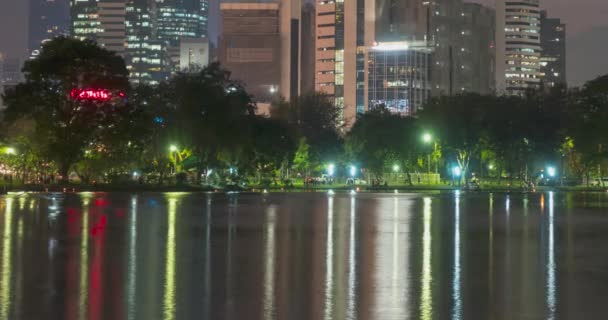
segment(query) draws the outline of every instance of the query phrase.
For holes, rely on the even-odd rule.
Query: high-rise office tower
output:
[[[279,7],[279,3],[222,3],[220,8],[221,12],[221,34],[219,38],[219,60],[232,74],[232,78],[243,81],[248,92],[252,94],[256,102],[271,102],[280,95],[279,87],[281,83],[281,45]]]
[[[101,30],[98,12],[97,1],[95,0],[70,0],[70,18],[71,16],[70,34],[74,37],[81,40],[88,39],[96,41]]]
[[[301,28],[301,65],[300,72],[301,76],[300,83],[300,94],[310,93],[315,91],[315,55],[316,23],[315,25],[316,17],[316,11],[314,5],[310,3],[305,3],[302,9]]]
[[[357,111],[363,112],[365,108],[365,74],[365,48],[366,42],[372,42],[372,38],[366,39],[366,30],[367,24],[373,23],[374,20],[365,20],[366,8],[374,8],[374,0],[331,1],[317,0],[316,33],[316,49],[315,84],[316,90],[327,94],[333,97],[336,105],[342,110],[343,122],[350,127],[356,119]]]
[[[497,54],[496,65],[496,84],[498,93],[517,95],[523,95],[526,91],[540,89],[541,79],[540,60],[541,56],[540,21],[540,7],[539,0],[520,0],[516,1],[498,0],[496,11],[496,49]]]
[[[302,9],[300,0],[278,0],[263,2],[227,2],[221,4],[221,30],[218,52],[219,60],[226,68],[232,72],[232,77],[244,82],[247,88],[253,95],[257,102],[267,102],[272,101],[280,96],[287,99],[298,95],[301,90],[301,50],[303,46],[301,39],[301,13]]]
[[[69,32],[69,24],[70,22],[68,1],[52,0],[30,0],[29,17],[29,51],[35,56],[38,51],[43,41],[62,35],[67,35]]]
[[[375,10],[370,10],[374,15],[369,14],[364,18],[374,22],[365,25],[366,42],[365,50],[366,54],[365,59],[364,106],[356,109],[360,113],[373,108],[382,105],[392,112],[404,115],[413,115],[428,99],[431,88],[431,79],[430,74],[433,48],[427,40],[429,29],[427,22],[428,4],[420,0],[375,0]]]
[[[167,79],[170,73],[169,66],[169,57],[166,51],[166,44],[156,38],[155,18],[156,0],[128,0],[126,8],[126,39],[127,37],[125,58],[130,75],[131,82],[138,84],[157,84],[162,81]]]
[[[463,20],[460,29],[460,39],[455,43],[457,62],[459,63],[456,68],[454,79],[454,88],[453,93],[460,92],[472,92],[482,94],[490,94],[495,92],[495,65],[496,61],[495,42],[495,10],[475,3],[464,3],[462,9],[461,15]]]
[[[158,39],[167,43],[170,56],[174,71],[178,71],[180,63],[179,61],[180,55],[180,39],[185,38],[201,38],[206,37],[207,27],[206,22],[207,17],[205,11],[202,10],[200,6],[195,6],[193,1],[186,2],[184,1],[165,1],[157,3],[157,14],[156,19]]]
[[[559,85],[566,85],[567,81],[566,74],[566,25],[558,18],[549,18],[546,11],[541,11],[541,33],[540,31],[542,53],[541,56],[541,64],[542,82],[545,90]]]
[[[155,84],[167,78],[172,73],[180,70],[181,45],[180,41],[186,38],[188,43],[207,36],[207,20],[208,0],[70,0],[70,9],[72,21],[71,28],[71,34],[78,39],[91,39],[108,49],[116,52],[125,57],[130,73],[132,82]]]
[[[71,5],[70,10],[72,22],[71,27],[71,34],[78,39],[88,39],[96,41],[99,45],[109,50],[122,54],[125,52],[126,42],[126,30],[125,26],[126,12],[126,0],[71,0]]]

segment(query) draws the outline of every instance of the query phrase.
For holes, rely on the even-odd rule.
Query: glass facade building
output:
[[[164,42],[156,39],[156,31],[154,25],[154,7],[146,1],[130,1],[126,9],[126,23],[127,45],[126,55],[127,67],[130,73],[130,80],[134,83],[138,84],[142,83],[155,85],[164,80],[169,76],[168,57],[166,50],[166,46]]]
[[[415,114],[427,100],[431,91],[431,84],[429,75],[431,56],[432,51],[426,45],[416,48],[405,42],[391,42],[387,43],[380,43],[369,51],[368,78],[368,109],[383,105],[391,112],[407,116]]]

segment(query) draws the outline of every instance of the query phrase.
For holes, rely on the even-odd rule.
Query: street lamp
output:
[[[10,147],[9,146],[6,150],[6,154],[12,155],[16,154],[16,150],[14,148]]]
[[[422,137],[423,142],[426,144],[431,144],[433,139],[432,135],[429,133],[424,133]],[[427,165],[428,173],[429,175],[431,171],[430,169],[431,155],[430,151],[427,155]]]
[[[458,178],[458,181],[460,181],[460,177],[462,173],[462,168],[461,170],[460,166],[456,166],[452,168],[452,171],[453,179],[456,178]]]
[[[169,149],[171,152],[177,152],[178,148],[176,145],[171,145]]]
[[[332,162],[331,164],[329,164],[327,168],[327,172],[330,177],[334,175],[335,171],[335,166]]]
[[[550,166],[548,167],[547,168],[547,173],[551,178],[552,176],[552,178],[556,176],[556,172],[557,172],[555,167],[551,166]]]
[[[423,137],[423,141],[428,144],[432,142],[432,135],[429,133],[424,133],[422,139]]]
[[[400,168],[399,167],[399,166],[395,164],[394,166],[393,164],[393,170],[396,174],[398,172]]]
[[[357,168],[354,166],[350,166],[350,173],[351,177],[355,178],[353,177],[355,177]]]

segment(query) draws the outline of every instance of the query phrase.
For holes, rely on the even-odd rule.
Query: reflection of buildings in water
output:
[[[2,268],[0,276],[1,281],[0,286],[0,319],[9,319],[11,307],[12,283],[11,275],[12,269],[12,242],[13,238],[12,231],[13,207],[14,198],[8,196],[5,200],[5,207],[3,221],[4,229],[2,235],[3,236],[2,243],[2,263],[1,261]]]

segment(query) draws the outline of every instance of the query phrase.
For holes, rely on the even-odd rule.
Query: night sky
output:
[[[578,85],[599,75],[608,74],[608,22],[608,0],[541,0],[542,6],[549,11],[549,15],[553,17],[559,17],[567,24],[568,32],[568,78],[570,85]],[[27,50],[21,46],[27,46],[27,11],[24,0],[0,0],[0,51],[7,52],[12,55]],[[211,25],[210,29],[212,38],[217,32],[217,25]],[[493,5],[495,0],[474,0],[478,2]],[[210,23],[216,24],[220,21],[216,17],[210,17]],[[212,13],[217,13],[218,6],[211,3]],[[220,0],[210,0],[215,3]]]

